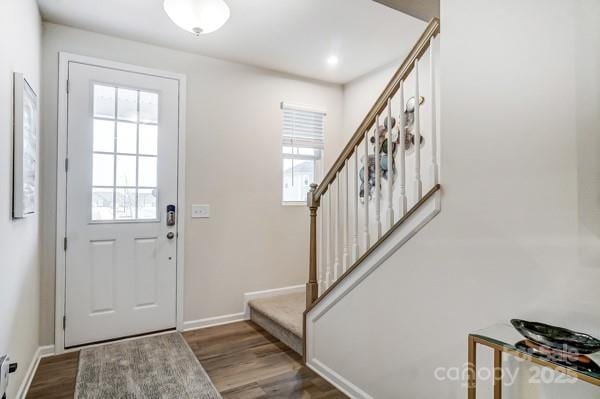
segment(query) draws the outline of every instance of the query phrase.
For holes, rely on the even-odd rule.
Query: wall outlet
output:
[[[7,389],[9,376],[9,359],[8,355],[2,355],[0,358],[0,398],[4,397]]]
[[[195,204],[197,205],[192,205],[192,218],[210,218],[210,205],[206,204]]]

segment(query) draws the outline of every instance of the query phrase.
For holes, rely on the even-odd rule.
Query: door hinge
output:
[[[67,249],[67,244],[68,242],[67,237],[64,237],[64,251],[68,250]]]
[[[66,92],[69,93],[70,91],[70,79],[67,79],[66,84]]]
[[[65,172],[68,172],[69,161],[68,158],[65,158]]]
[[[66,330],[66,316],[63,316],[62,324],[63,328],[63,330]]]

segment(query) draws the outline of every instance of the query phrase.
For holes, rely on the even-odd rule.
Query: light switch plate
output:
[[[192,218],[210,218],[210,205],[206,204],[195,204],[197,205],[192,205]]]

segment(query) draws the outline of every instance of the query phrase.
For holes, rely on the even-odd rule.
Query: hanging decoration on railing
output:
[[[371,199],[373,193],[373,189],[375,185],[375,155],[369,155],[368,158],[368,173],[367,171],[369,190],[369,199]],[[365,166],[364,168],[365,162],[364,157],[362,157],[361,162],[363,165],[359,172],[359,177],[361,182],[359,196],[364,203],[365,193]]]
[[[379,126],[379,141],[380,145],[379,152],[380,165],[382,177],[387,180],[389,172],[388,169],[388,145],[387,140],[390,139],[392,140],[392,176],[396,175],[395,174],[395,159],[398,136],[396,126],[396,119],[392,117],[391,120],[391,139],[388,133],[389,122],[387,117],[384,121],[384,126]],[[371,141],[371,143],[375,144],[374,136]]]
[[[379,151],[379,160],[381,173],[381,177],[386,180],[390,177],[390,171],[388,171],[388,148],[387,141],[390,137],[388,126],[390,125],[389,118],[385,117],[383,125],[378,126],[376,130],[379,137],[379,148],[375,149],[376,142],[375,135],[369,136],[369,142],[373,148],[368,157],[368,169],[367,173],[368,179],[368,200],[372,199],[376,188],[375,163],[375,151]],[[414,147],[415,135],[413,134],[414,122],[415,98],[412,97],[407,100],[404,113],[406,122],[405,131],[405,148],[407,152]],[[391,178],[395,180],[396,174],[396,155],[400,140],[400,126],[396,122],[396,118],[391,117],[391,124],[392,156],[392,165]],[[361,159],[362,166],[359,171],[360,185],[359,197],[364,204],[365,197],[365,159],[364,155]],[[420,102],[421,106],[425,101],[424,97],[420,96]],[[424,139],[421,135],[421,145],[423,145]],[[378,189],[381,190],[381,181]]]
[[[415,143],[414,127],[415,117],[414,113],[415,109],[415,99],[416,98],[412,97],[407,100],[405,113],[406,117],[406,136],[405,134],[406,142],[406,147],[407,151],[413,147]],[[419,104],[422,105],[425,100],[423,96],[419,96]],[[423,137],[422,135],[420,141],[422,146],[424,141]]]

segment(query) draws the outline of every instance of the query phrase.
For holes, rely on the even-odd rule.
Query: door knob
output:
[[[168,232],[166,236],[168,240],[169,239],[170,240],[174,238],[175,236],[176,235],[172,232]]]

